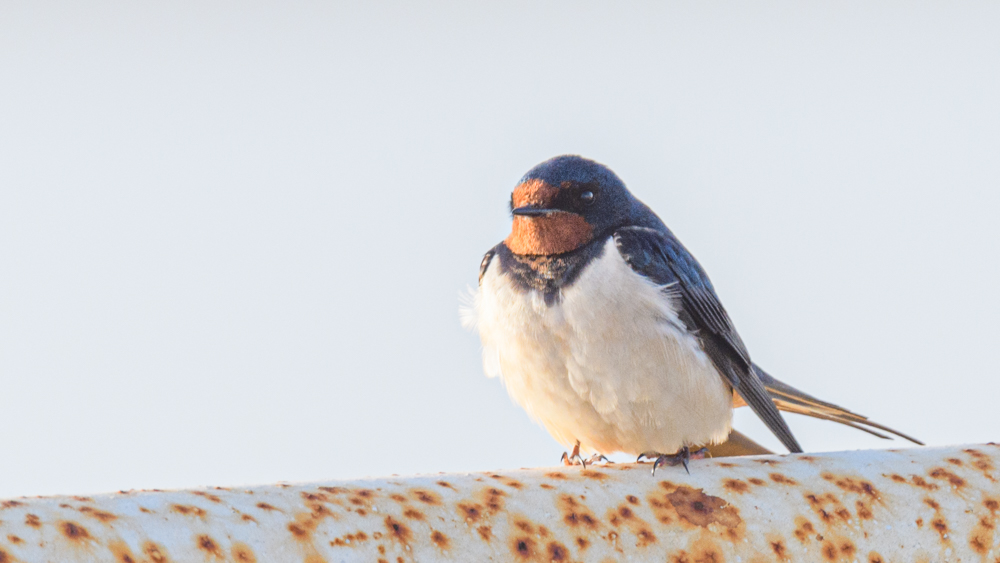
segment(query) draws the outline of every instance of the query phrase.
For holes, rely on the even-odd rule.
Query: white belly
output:
[[[609,238],[600,257],[593,260],[555,304],[547,306],[540,292],[520,290],[500,272],[499,258],[493,258],[474,300],[473,320],[484,345],[484,366],[488,375],[501,377],[511,397],[563,444],[570,448],[578,439],[584,450],[608,454],[619,451],[634,454],[645,452],[673,453],[685,445],[694,446],[723,441],[731,429],[732,393],[694,338],[685,333],[662,289],[631,270]]]

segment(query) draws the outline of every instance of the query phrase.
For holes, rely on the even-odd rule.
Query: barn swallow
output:
[[[813,397],[775,379],[754,363],[702,267],[652,210],[632,195],[620,178],[606,166],[579,156],[557,156],[532,168],[514,188],[509,205],[513,219],[510,235],[486,253],[480,265],[479,286],[465,315],[466,325],[477,328],[483,344],[484,367],[487,375],[500,377],[513,400],[572,452],[563,461],[587,464],[579,451],[592,452],[591,461],[619,451],[655,460],[652,467],[681,463],[705,453],[704,447],[754,454],[763,448],[731,429],[733,408],[747,404],[792,454],[803,451],[779,410],[835,421],[887,438],[883,431],[920,442],[845,409]]]

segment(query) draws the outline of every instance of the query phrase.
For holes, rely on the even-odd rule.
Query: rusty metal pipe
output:
[[[393,563],[417,561],[667,561],[671,562],[844,561],[996,561],[1000,556],[1000,474],[1000,445],[970,446],[693,460],[689,476],[680,468],[667,468],[651,478],[648,464],[571,467],[270,486],[174,491],[134,491],[88,497],[25,498],[0,501],[0,562],[86,562],[155,563],[201,561],[335,563],[361,561]]]

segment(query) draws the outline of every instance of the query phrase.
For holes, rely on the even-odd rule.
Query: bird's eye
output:
[[[594,193],[590,191],[585,191],[580,194],[580,199],[583,203],[588,204],[592,203],[595,198]]]

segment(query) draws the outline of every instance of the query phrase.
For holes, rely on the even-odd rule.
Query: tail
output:
[[[866,417],[852,412],[837,405],[823,401],[796,389],[772,377],[757,365],[753,364],[754,371],[770,395],[777,408],[781,411],[800,414],[824,420],[834,421],[868,433],[884,439],[892,439],[885,432],[905,439],[919,445],[925,445],[920,441],[903,433],[870,420]],[[734,408],[745,404],[734,392]]]

